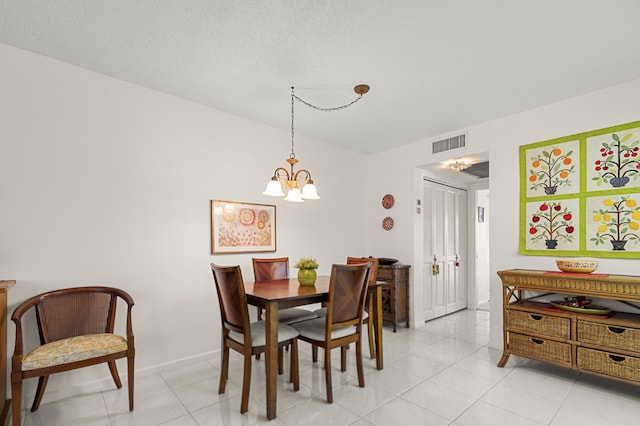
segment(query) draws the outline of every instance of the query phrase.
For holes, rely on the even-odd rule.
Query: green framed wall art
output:
[[[525,255],[564,256],[584,256],[608,258],[640,258],[640,121],[620,125],[521,146],[520,151],[520,230],[519,253]]]

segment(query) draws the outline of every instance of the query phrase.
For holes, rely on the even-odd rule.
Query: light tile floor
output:
[[[288,382],[288,369],[278,382],[278,418],[270,422],[266,420],[264,359],[254,362],[249,413],[239,414],[243,359],[232,351],[229,380],[225,395],[218,395],[219,359],[195,362],[185,367],[168,369],[165,373],[136,377],[136,409],[128,413],[126,388],[84,395],[42,405],[36,413],[25,411],[24,426],[82,425],[86,426],[141,425],[189,426],[198,425],[303,425],[307,426],[372,425],[492,425],[637,425],[640,417],[640,387],[576,372],[536,361],[512,356],[505,368],[495,367],[502,353],[487,347],[489,336],[489,312],[465,310],[430,322],[418,330],[399,328],[395,334],[386,326],[384,332],[385,369],[377,371],[373,360],[365,359],[365,388],[358,387],[353,349],[349,351],[347,373],[339,372],[339,349],[333,352],[334,405],[325,402],[324,372],[322,366],[311,362],[310,345],[300,342],[300,366],[301,388],[296,394]]]

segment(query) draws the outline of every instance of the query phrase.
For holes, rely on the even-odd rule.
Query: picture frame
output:
[[[640,259],[640,210],[640,120],[520,146],[520,212],[519,253],[523,255],[544,256],[559,256]]]
[[[479,205],[478,210],[478,223],[484,223],[484,207],[480,207]]]
[[[276,252],[276,206],[272,205],[222,200],[211,200],[211,254],[270,252]]]

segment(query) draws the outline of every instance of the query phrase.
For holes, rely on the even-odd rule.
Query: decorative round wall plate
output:
[[[390,217],[385,217],[382,222],[382,228],[387,231],[393,228],[394,224],[394,220]]]
[[[394,203],[394,197],[390,194],[386,194],[382,199],[382,206],[386,209],[393,207]]]

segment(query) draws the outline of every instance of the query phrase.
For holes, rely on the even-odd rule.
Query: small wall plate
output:
[[[382,206],[386,209],[393,207],[394,203],[394,199],[393,195],[389,194],[387,194],[383,196],[382,201]]]
[[[382,228],[387,231],[393,228],[394,224],[394,220],[390,217],[385,217],[382,222]]]

